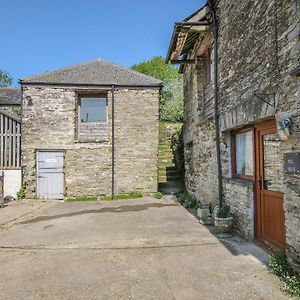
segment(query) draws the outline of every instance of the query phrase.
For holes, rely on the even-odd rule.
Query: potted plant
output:
[[[229,205],[225,205],[219,209],[218,207],[216,208],[215,213],[214,223],[217,230],[219,234],[223,234],[227,235],[232,233],[233,225],[233,215],[230,209],[230,207]]]
[[[198,202],[197,215],[199,217],[201,225],[202,224],[207,225],[211,225],[213,224],[213,220],[210,209],[210,205],[206,204],[202,204],[201,202]]]

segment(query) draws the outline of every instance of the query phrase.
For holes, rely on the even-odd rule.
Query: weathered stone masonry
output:
[[[36,150],[65,150],[65,176],[66,196],[101,195],[111,193],[112,150],[111,131],[111,92],[108,92],[108,124],[101,132],[104,137],[98,141],[84,141],[77,134],[77,95],[76,90],[56,87],[43,88],[31,86],[24,86],[23,95],[22,158],[27,197],[36,198]],[[157,188],[157,156],[158,116],[158,102],[159,90],[150,88],[144,89],[130,89],[115,89],[115,144],[116,150],[115,193],[125,193],[140,191],[144,193],[155,192]]]
[[[219,1],[218,14],[220,20],[218,53],[220,58],[219,63],[220,126],[222,131],[223,147],[223,158],[224,190],[226,201],[230,203],[237,216],[238,228],[242,235],[250,239],[254,238],[253,213],[253,187],[247,183],[231,179],[230,162],[230,149],[229,130],[257,122],[270,117],[279,116],[283,113],[292,113],[294,124],[292,128],[292,136],[289,140],[280,142],[280,154],[283,159],[283,152],[300,151],[300,89],[299,78],[294,78],[288,73],[299,64],[300,50],[300,1],[229,1]],[[283,173],[283,164],[281,160],[280,165],[281,173],[274,169],[274,174],[279,174],[280,181],[284,183],[281,188],[284,195],[284,204],[286,224],[287,244],[287,250],[289,254],[299,261],[300,243],[300,233],[299,229],[300,221],[300,176]],[[262,94],[275,94],[275,108],[263,102],[252,94],[256,92]],[[271,95],[267,100],[272,101]]]
[[[190,194],[194,194],[203,204],[208,203],[217,204],[217,200],[218,188],[216,184],[217,180],[216,154],[215,141],[215,131],[212,111],[213,103],[213,86],[212,81],[207,87],[201,84],[201,77],[203,70],[203,65],[189,65],[184,68],[184,100],[185,98],[183,134],[184,138],[185,168],[186,168],[185,177],[186,187]],[[199,43],[195,45],[195,51],[191,54],[189,58],[194,58],[205,51],[211,46],[211,42],[204,47]]]
[[[240,0],[236,1],[221,0],[215,1],[219,25],[218,32],[218,72],[219,124],[221,132],[221,154],[223,181],[223,198],[230,205],[235,215],[236,229],[246,239],[254,239],[254,192],[252,182],[233,178],[231,171],[231,131],[272,118],[280,119],[283,114],[291,114],[293,119],[290,139],[279,142],[279,147],[268,150],[272,153],[268,167],[270,172],[269,176],[276,176],[278,189],[284,194],[284,201],[287,253],[293,260],[300,263],[300,176],[283,172],[283,153],[300,152],[300,89],[299,76],[291,76],[290,72],[299,66],[300,48],[300,2],[296,0],[287,1],[281,0],[252,1]],[[205,41],[206,32],[201,32],[195,40],[195,33],[191,32],[186,40],[188,41],[182,48],[174,43],[184,59],[196,60],[194,64],[185,64],[182,68],[185,80],[185,102],[184,135],[186,174],[186,186],[189,192],[193,193],[198,199],[210,202],[214,206],[217,202],[217,175],[215,143],[215,122],[211,118],[204,122],[199,117],[199,102],[204,102],[197,86],[200,79],[197,69],[200,48],[207,45]],[[209,20],[208,5],[185,20],[187,22]],[[264,95],[265,99],[271,103],[275,100],[275,107],[264,102],[254,94]],[[272,160],[279,152],[279,161]],[[169,58],[176,52],[174,47]],[[204,87],[204,96],[209,87]]]

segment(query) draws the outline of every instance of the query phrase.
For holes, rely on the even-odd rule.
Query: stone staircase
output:
[[[175,194],[180,192],[183,190],[183,186],[182,179],[173,161],[173,157],[170,140],[171,134],[167,132],[166,127],[164,123],[160,123],[159,130],[159,149],[158,178],[158,190],[164,194]]]

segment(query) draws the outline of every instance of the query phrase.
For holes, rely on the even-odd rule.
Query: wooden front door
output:
[[[280,140],[277,131],[275,120],[269,120],[255,126],[256,154],[256,174],[255,178],[256,198],[256,236],[258,240],[269,246],[284,249],[285,247],[285,220],[283,206],[283,168],[282,155],[280,152]]]

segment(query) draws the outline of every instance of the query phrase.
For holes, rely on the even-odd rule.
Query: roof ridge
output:
[[[99,84],[132,85],[132,86],[145,84],[147,86],[161,86],[162,81],[158,79],[133,70],[129,68],[104,60],[100,58],[96,58],[79,64],[76,64],[51,71],[44,72],[37,75],[22,78],[19,82],[22,84],[31,83],[40,83],[61,84],[65,83],[70,84],[74,83],[79,84],[97,84],[97,82],[103,82]],[[89,82],[82,76],[90,74],[89,78],[91,81]]]
[[[105,64],[109,64],[114,66],[123,70],[131,73],[135,75],[140,76],[140,77],[149,79],[153,80],[153,79],[158,81],[158,82],[162,83],[162,81],[156,78],[145,74],[131,69],[131,67],[129,68],[126,67],[118,64],[106,61],[100,58],[99,58],[96,60],[104,62]]]
[[[66,71],[74,69],[74,68],[83,66],[89,64],[93,62],[101,60],[98,57],[97,59],[91,60],[76,64],[72,64],[72,65],[60,68],[52,71],[48,71],[42,72],[36,75],[25,77],[24,77],[19,81],[29,80],[32,78],[40,77],[42,76],[46,76],[50,74],[54,74],[59,73],[63,71]]]

